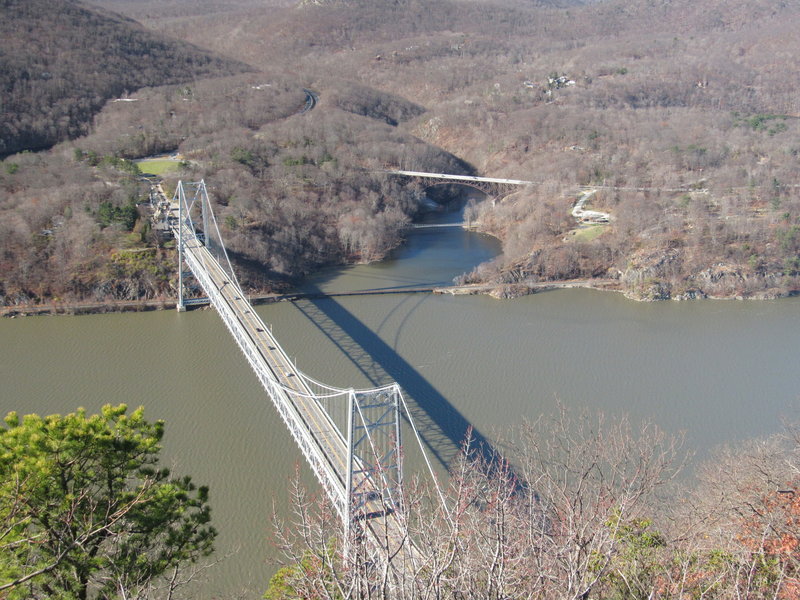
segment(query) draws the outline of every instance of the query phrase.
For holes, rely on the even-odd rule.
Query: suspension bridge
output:
[[[401,413],[405,415],[418,442],[419,438],[398,383],[362,390],[333,387],[313,379],[299,370],[248,301],[238,282],[221,238],[204,181],[192,183],[179,182],[172,202],[160,193],[153,219],[176,239],[179,257],[178,310],[184,310],[192,301],[185,297],[189,276],[194,278],[220,316],[258,378],[343,522],[346,541],[357,538],[371,540],[377,558],[392,556],[392,571],[410,574],[420,555],[408,537],[404,513],[401,440]]]

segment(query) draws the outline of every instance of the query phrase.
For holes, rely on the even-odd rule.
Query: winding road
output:
[[[604,212],[589,210],[584,210],[584,206],[587,201],[596,194],[597,189],[590,189],[581,192],[576,203],[572,209],[571,214],[582,223],[608,223],[612,218],[610,214]]]
[[[319,99],[318,95],[314,92],[306,88],[303,88],[303,91],[306,95],[306,102],[304,106],[300,111],[299,114],[304,114],[314,109]]]

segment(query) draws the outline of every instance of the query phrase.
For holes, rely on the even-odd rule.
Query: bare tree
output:
[[[287,566],[274,577],[267,598],[316,597],[338,594],[343,598],[465,598],[500,599],[508,597],[586,599],[599,590],[608,590],[634,572],[625,553],[636,528],[648,528],[643,519],[652,513],[657,493],[674,477],[680,464],[679,442],[647,424],[636,434],[625,419],[608,425],[604,419],[572,418],[564,410],[549,420],[544,418],[519,430],[512,463],[469,442],[453,466],[443,506],[433,486],[413,485],[407,493],[408,532],[422,560],[407,578],[414,585],[396,585],[377,565],[388,564],[388,555],[377,559],[361,544],[344,553],[341,526],[326,506],[313,503],[299,486],[293,486],[294,517],[289,523],[276,523],[279,543],[287,558]],[[628,587],[655,585],[655,579],[640,578]]]

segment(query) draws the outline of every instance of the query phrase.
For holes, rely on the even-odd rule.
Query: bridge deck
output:
[[[304,423],[343,489],[345,484],[347,452],[345,442],[327,415],[314,399],[314,395],[299,375],[297,368],[282,349],[273,335],[255,311],[236,284],[231,282],[229,277],[206,247],[195,238],[189,228],[184,225],[184,252],[188,255],[187,260],[203,266],[214,289],[206,291],[211,299],[215,294],[223,300],[225,308],[233,315],[241,330],[257,349],[261,360],[279,386],[295,391],[306,399],[299,398],[284,391],[280,400],[286,403]]]
[[[447,180],[456,182],[491,183],[520,186],[535,185],[537,182],[522,180],[484,177],[464,175],[459,175],[402,170],[386,170],[385,173],[430,179]]]
[[[455,223],[414,223],[409,225],[409,228],[414,229],[428,229],[451,228],[459,228],[472,229],[476,228],[476,224],[469,222],[459,222]]]

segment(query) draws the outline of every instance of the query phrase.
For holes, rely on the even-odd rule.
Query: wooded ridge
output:
[[[123,298],[169,294],[171,251],[145,235],[134,241],[118,219],[111,230],[97,215],[103,201],[120,211],[144,197],[147,188],[119,170],[119,161],[177,149],[187,160],[180,175],[212,181],[226,231],[249,285],[263,290],[331,262],[377,259],[400,240],[400,227],[417,213],[424,190],[370,173],[375,166],[469,173],[538,181],[542,184],[470,209],[481,228],[503,240],[503,255],[461,277],[461,282],[486,282],[521,290],[530,282],[591,277],[614,278],[625,292],[638,299],[716,296],[768,297],[795,292],[800,281],[800,208],[797,175],[799,102],[793,58],[800,50],[796,32],[800,7],[776,2],[621,1],[542,3],[502,0],[489,3],[452,0],[297,3],[292,2],[164,3],[106,0],[100,4],[142,20],[147,27],[249,64],[254,74],[140,91],[123,101],[106,105],[88,136],[36,157],[9,156],[2,171],[3,207],[15,213],[4,221],[3,296],[6,303],[60,297]],[[126,246],[147,247],[159,266],[126,274],[123,287],[105,285],[103,269]],[[570,214],[580,188],[598,189],[586,208],[611,214],[612,222],[587,226]],[[304,88],[314,89],[322,100],[312,112],[300,116]],[[86,258],[76,246],[95,248]]]
[[[73,139],[88,132],[93,117],[108,100],[145,86],[160,85],[248,70],[243,63],[221,57],[198,47],[148,31],[135,21],[70,0],[3,0],[0,5],[0,37],[3,41],[0,58],[0,157],[24,150],[36,150],[49,147],[61,140]]]

